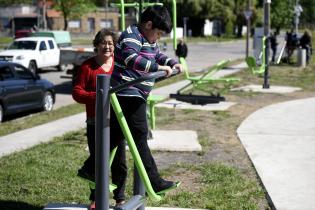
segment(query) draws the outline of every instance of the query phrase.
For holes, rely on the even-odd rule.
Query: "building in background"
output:
[[[48,30],[63,30],[64,26],[64,22],[63,18],[62,13],[53,9],[53,2],[46,0],[46,7],[44,8],[44,4],[40,2],[36,5],[22,5],[6,7],[0,7],[0,30],[3,35],[14,35],[17,30],[31,30],[38,29],[42,30],[46,28]],[[94,34],[102,28],[107,28],[116,31],[116,32],[120,30],[120,19],[119,10],[116,8],[99,8],[94,12],[88,13],[77,19],[73,19],[68,21],[68,31],[75,35]],[[129,21],[127,22],[135,22],[135,17],[130,17],[126,15]]]

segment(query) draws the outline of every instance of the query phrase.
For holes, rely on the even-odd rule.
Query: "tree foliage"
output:
[[[246,8],[246,0],[177,0],[178,15],[177,16],[179,21],[181,21],[183,17],[189,17],[190,20],[198,21],[198,23],[194,22],[192,27],[202,27],[204,23],[205,19],[214,20],[220,20],[223,24],[225,26],[224,31],[229,34],[234,34],[235,28],[242,28],[242,26],[246,24],[246,20],[244,17],[244,12]],[[253,20],[255,21],[256,16],[255,15],[256,11],[255,7],[256,3],[256,0],[251,0],[253,6],[250,8],[254,11]]]
[[[92,1],[88,0],[55,0],[55,3],[54,8],[59,11],[63,14],[64,22],[64,30],[67,30],[68,26],[68,20],[78,18],[87,13],[92,11],[96,9],[96,7],[94,3]]]
[[[271,4],[271,9],[270,13],[271,19],[271,27],[276,29],[279,32],[281,28],[288,28],[292,27],[293,15],[294,17],[293,11],[294,9],[293,4],[291,0],[273,0]]]
[[[302,7],[303,11],[301,14],[301,23],[305,26],[309,28],[314,28],[315,26],[315,0],[300,0],[300,3]]]
[[[263,18],[263,7],[265,0],[176,0],[177,4],[177,25],[182,26],[183,22],[183,17],[188,17],[188,27],[196,31],[195,35],[201,34],[205,19],[214,20],[220,20],[223,24],[225,33],[232,34],[236,32],[238,36],[241,36],[242,28],[246,24],[246,20],[244,16],[244,11],[247,10],[247,3],[250,2],[253,13],[251,19],[251,23],[252,27],[258,26],[262,26]],[[62,12],[65,24],[65,29],[67,29],[67,24],[69,19],[79,18],[81,16],[96,9],[96,6],[102,7],[111,3],[119,3],[121,0],[54,0],[55,4],[54,8]],[[285,28],[287,29],[292,27],[294,22],[294,12],[295,0],[272,0],[270,13],[271,27],[279,30]],[[315,0],[298,0],[303,9],[300,19],[301,24],[308,27],[315,25]],[[40,0],[0,0],[0,6],[7,6],[25,4],[33,4]],[[168,8],[171,13],[172,0],[142,0],[144,2],[163,2]],[[125,2],[139,2],[140,0],[125,0]]]
[[[5,6],[19,5],[22,4],[32,4],[33,2],[33,0],[0,0],[0,4],[2,7]]]

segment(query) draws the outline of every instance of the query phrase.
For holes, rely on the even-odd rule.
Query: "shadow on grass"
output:
[[[0,209],[3,210],[41,210],[44,208],[40,206],[35,206],[24,202],[18,201],[14,201],[0,200]]]

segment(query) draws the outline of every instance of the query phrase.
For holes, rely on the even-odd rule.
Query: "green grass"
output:
[[[0,44],[8,44],[12,42],[13,40],[13,38],[11,37],[1,37],[0,40]]]
[[[193,190],[183,189],[177,190],[177,192],[168,196],[163,200],[159,202],[149,202],[154,206],[179,206],[183,208],[197,208],[215,210],[225,209],[226,210],[232,210],[249,209],[251,210],[258,209],[258,200],[264,197],[264,193],[254,180],[252,180],[242,174],[235,168],[219,163],[208,163],[196,166],[188,165],[177,165],[167,174],[174,174],[179,173],[190,174],[194,173],[197,178],[192,181],[200,187]],[[173,169],[180,168],[177,172]]]
[[[41,112],[29,115],[25,117],[1,123],[0,128],[0,136],[2,136],[21,130],[29,128],[59,119],[65,117],[73,115],[85,111],[85,107],[83,105],[77,104],[73,104],[71,105],[65,106],[55,110],[53,110],[49,112]]]
[[[19,209],[23,210],[34,209],[40,209],[50,202],[73,203],[88,203],[89,188],[87,183],[76,176],[76,172],[87,156],[84,131],[72,132],[60,137],[49,143],[42,144],[30,149],[4,157],[0,159],[0,181],[1,185],[0,190],[0,209],[5,210]],[[184,186],[180,190],[176,190],[165,197],[165,199],[159,202],[149,201],[148,205],[161,206],[171,206],[191,208],[224,209],[258,209],[257,204],[264,195],[261,189],[256,183],[256,181],[249,178],[242,174],[235,168],[219,163],[211,163],[213,164],[191,165],[179,165],[171,166],[167,169],[162,171],[163,177],[176,176],[183,174],[195,174],[195,185],[199,186],[198,190],[191,191]],[[129,179],[127,192],[130,197],[132,179]]]
[[[54,142],[39,145],[32,149],[26,150],[0,159],[1,172],[0,173],[1,186],[0,191],[0,209],[19,209],[14,206],[20,203],[26,203],[30,205],[29,209],[40,208],[49,202],[73,202],[78,201],[87,202],[86,198],[88,197],[87,184],[76,177],[76,170],[87,155],[85,150],[84,132],[73,132],[56,139]],[[13,203],[10,207],[3,205],[2,201],[9,201]]]
[[[2,47],[2,49],[8,46],[8,44],[12,42],[13,40],[13,38],[11,37],[0,37],[0,50]]]

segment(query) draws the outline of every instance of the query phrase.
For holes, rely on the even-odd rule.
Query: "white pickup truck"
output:
[[[42,68],[49,67],[57,67],[57,70],[61,71],[65,68],[62,67],[71,63],[75,67],[80,65],[83,61],[92,56],[93,56],[93,49],[76,49],[69,47],[63,48],[59,48],[54,38],[50,37],[26,37],[24,38],[15,39],[13,43],[10,44],[8,48],[0,53],[0,61],[9,61],[18,63],[24,66],[33,72],[37,74],[37,70]]]

